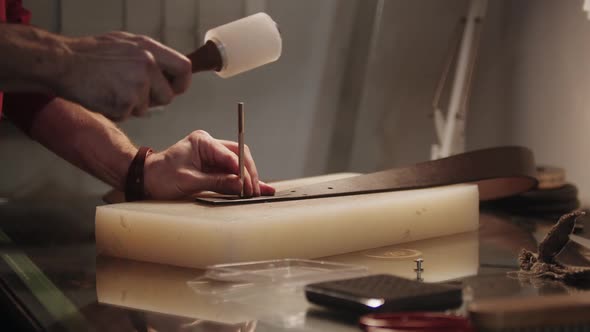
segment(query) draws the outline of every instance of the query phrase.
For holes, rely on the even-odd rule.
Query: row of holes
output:
[[[331,189],[329,190],[335,189],[333,187],[329,187],[326,189]],[[297,191],[295,190],[291,190],[291,193],[295,193]],[[304,194],[302,195],[306,195],[308,194]]]

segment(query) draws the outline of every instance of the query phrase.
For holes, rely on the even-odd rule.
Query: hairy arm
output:
[[[65,38],[31,26],[15,24],[0,23],[0,74],[0,91],[14,91],[21,90],[51,92],[53,89],[51,79],[62,76],[65,72],[64,57],[68,52],[65,42]]]
[[[129,166],[138,150],[124,133],[112,122],[99,114],[93,113],[74,103],[55,97],[30,117],[31,124],[22,123],[18,125],[27,131],[31,137],[64,159],[123,192]],[[219,140],[198,129],[163,151],[150,154],[146,159],[144,170],[144,182],[146,194],[153,199],[175,199],[184,198],[201,191],[214,191],[227,194],[239,194],[242,187],[238,174],[237,143]],[[245,160],[246,167],[244,189],[247,196],[270,195],[274,194],[274,189],[259,180],[255,164],[249,149],[246,149]],[[10,114],[26,112],[25,109],[16,110],[19,102],[13,101],[7,112],[10,119]]]
[[[87,111],[83,107],[59,98],[55,98],[36,114],[31,124],[30,133],[31,137],[64,159],[119,190],[124,189],[126,175],[130,164],[137,151],[137,149],[123,132],[112,122],[101,115]]]
[[[13,92],[21,91],[50,93],[79,104],[90,110],[100,113],[114,120],[121,120],[130,115],[141,116],[147,111],[148,107],[167,104],[178,94],[182,93],[188,88],[191,78],[191,62],[183,55],[147,37],[124,32],[113,32],[102,35],[74,38],[57,35],[31,26],[12,24],[0,24],[0,91]]]

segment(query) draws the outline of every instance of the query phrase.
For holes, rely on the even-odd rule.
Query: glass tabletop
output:
[[[52,202],[29,200],[3,202],[0,206],[0,293],[24,316],[32,329],[52,331],[252,331],[358,331],[356,317],[335,313],[308,304],[301,292],[288,289],[279,292],[255,294],[227,301],[213,300],[193,291],[189,282],[203,275],[204,271],[101,256],[97,257],[94,238],[94,214],[96,206],[103,204],[98,197],[60,199]],[[370,273],[387,273],[411,279],[416,278],[414,258],[424,258],[424,271],[420,276],[426,282],[447,282],[462,283],[473,299],[501,296],[533,296],[576,291],[557,282],[532,282],[511,277],[508,272],[517,270],[516,258],[522,247],[534,251],[538,242],[552,225],[551,221],[505,215],[492,211],[482,211],[479,232],[466,233],[324,258],[325,261],[366,266]],[[577,265],[588,265],[588,251],[570,243],[560,256],[561,261]]]

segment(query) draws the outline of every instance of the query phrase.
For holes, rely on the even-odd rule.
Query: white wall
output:
[[[356,171],[366,172],[428,160],[430,156],[430,147],[435,140],[431,105],[436,88],[456,26],[467,11],[467,1],[461,0],[434,1],[430,0],[384,0],[380,21],[376,28],[377,36],[369,63],[360,107],[352,129],[355,138],[349,152],[349,162],[346,168]],[[506,119],[504,58],[497,53],[504,37],[505,1],[494,0],[490,2],[482,38],[481,53],[474,79],[474,85],[467,122],[467,149],[473,149],[508,144],[508,129],[504,124]],[[445,110],[447,104],[443,102]]]
[[[533,149],[538,162],[566,168],[569,179],[579,187],[583,203],[590,204],[590,178],[589,174],[590,150],[588,146],[590,129],[590,23],[582,9],[582,0],[521,0],[510,2],[510,21],[507,27],[508,33],[511,37],[506,41],[505,48],[512,50],[509,76],[506,81],[510,88],[508,108],[510,113],[510,120],[505,124],[511,128],[511,142],[527,146]]]

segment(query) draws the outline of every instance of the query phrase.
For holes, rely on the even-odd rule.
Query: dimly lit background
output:
[[[198,47],[207,29],[259,11],[266,11],[279,23],[283,39],[283,55],[278,62],[229,79],[222,79],[211,73],[194,75],[191,89],[171,105],[147,118],[130,120],[120,125],[136,144],[163,149],[196,129],[205,129],[217,138],[236,139],[236,102],[246,101],[246,140],[252,149],[263,179],[282,179],[345,171],[365,172],[427,160],[435,138],[431,114],[431,102],[457,22],[467,9],[467,0],[83,0],[24,0],[25,6],[32,10],[34,24],[49,30],[69,35],[95,34],[115,30],[126,30],[151,36],[185,53]],[[565,167],[570,180],[580,186],[582,203],[590,201],[590,177],[588,173],[590,120],[590,26],[580,0],[492,0],[489,5],[467,125],[467,147],[471,149],[508,144],[524,145],[533,149],[538,162]],[[4,123],[0,127],[1,170],[0,175],[0,197],[14,197],[34,195],[99,194],[108,191],[108,187],[71,166]]]

